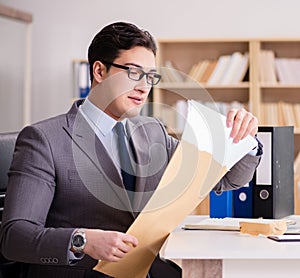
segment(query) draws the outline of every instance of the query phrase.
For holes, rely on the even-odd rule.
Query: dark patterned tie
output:
[[[124,185],[128,193],[129,197],[132,203],[135,188],[135,184],[136,178],[132,165],[126,142],[124,126],[121,122],[117,122],[116,126],[115,124],[116,131],[118,138],[117,137],[119,155],[120,161],[121,173],[123,180]]]

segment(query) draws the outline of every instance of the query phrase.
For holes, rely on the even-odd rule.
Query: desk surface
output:
[[[263,236],[253,236],[241,234],[239,232],[229,231],[215,231],[193,230],[193,231],[181,229],[183,223],[193,223],[197,222],[205,216],[188,216],[182,224],[177,227],[170,235],[160,252],[161,256],[167,259],[222,259],[300,259],[300,242],[277,242],[269,239]],[[298,222],[300,222],[300,216],[297,216]]]

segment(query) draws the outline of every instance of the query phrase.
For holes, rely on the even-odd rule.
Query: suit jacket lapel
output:
[[[122,179],[118,170],[116,166],[107,151],[90,126],[83,117],[81,113],[78,113],[78,106],[77,108],[73,106],[69,113],[67,114],[67,118],[68,126],[64,127],[64,128],[72,139],[74,143],[86,155],[101,174],[105,177],[108,182],[107,187],[112,187],[105,190],[113,190],[115,194],[123,204],[124,209],[131,211],[131,204],[123,184]]]

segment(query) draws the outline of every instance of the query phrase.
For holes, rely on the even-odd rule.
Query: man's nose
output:
[[[148,84],[147,80],[147,76],[145,75],[138,81],[136,82],[138,82],[136,86],[135,87],[139,90],[143,90],[141,91],[146,92],[151,89],[151,86],[152,85]]]

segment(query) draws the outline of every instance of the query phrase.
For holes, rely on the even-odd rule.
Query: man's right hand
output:
[[[86,238],[87,242],[84,249],[84,253],[97,260],[103,260],[113,262],[117,262],[122,258],[130,251],[131,247],[135,247],[138,245],[138,241],[136,237],[121,232],[113,231],[106,231],[95,229],[85,229]]]

